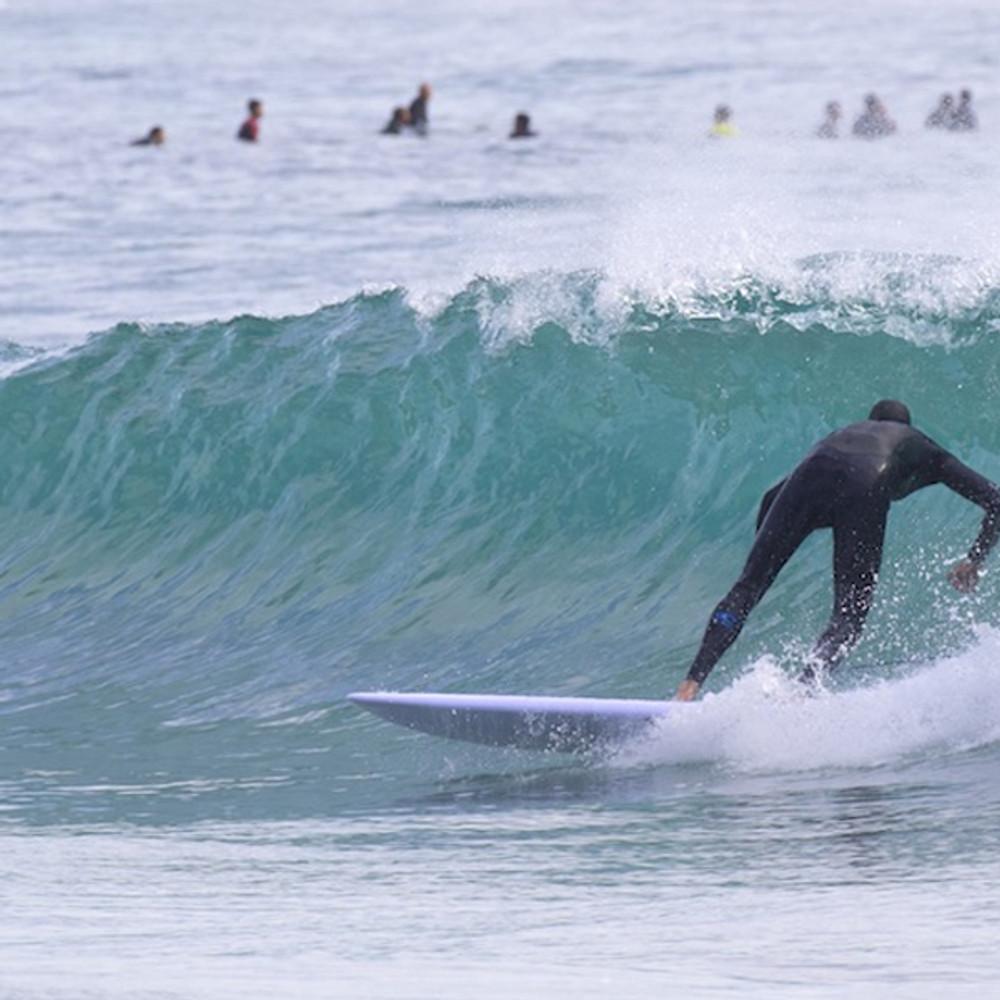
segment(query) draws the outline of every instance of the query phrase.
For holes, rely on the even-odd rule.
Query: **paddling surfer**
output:
[[[764,494],[759,508],[755,539],[740,578],[713,612],[693,664],[674,697],[685,702],[694,698],[717,661],[737,638],[748,616],[806,536],[818,528],[832,528],[834,545],[834,611],[827,626],[817,642],[812,655],[819,667],[830,667],[858,641],[872,601],[881,560],[886,520],[891,503],[927,486],[941,483],[986,511],[981,529],[966,558],[952,568],[948,577],[957,590],[967,593],[976,587],[981,566],[1000,533],[1000,487],[978,474],[910,425],[909,408],[896,400],[882,400],[873,407],[867,420],[839,429],[818,443],[788,477]]]

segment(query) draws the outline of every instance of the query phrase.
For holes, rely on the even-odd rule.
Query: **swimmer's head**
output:
[[[886,421],[897,422],[909,425],[911,421],[910,411],[906,405],[897,400],[885,399],[878,402],[872,407],[868,419],[874,421]]]
[[[259,118],[263,116],[263,109],[262,102],[257,99],[250,99],[247,105],[248,111],[251,116],[255,118]]]
[[[728,105],[721,104],[716,107],[714,114],[714,118],[715,122],[720,123],[728,122],[732,114],[731,109]]]

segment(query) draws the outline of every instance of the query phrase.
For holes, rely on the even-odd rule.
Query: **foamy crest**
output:
[[[502,278],[495,276],[476,279],[454,298],[408,293],[408,303],[429,323],[465,297],[472,297],[485,348],[493,351],[528,342],[548,323],[560,327],[575,341],[605,346],[635,329],[649,330],[670,319],[735,321],[764,334],[778,324],[800,330],[821,329],[858,336],[882,333],[918,346],[957,346],[1000,330],[1000,270],[986,262],[910,254],[845,252],[816,254],[793,260],[766,253],[745,234],[740,246],[725,253],[671,257],[663,246],[648,258],[646,267],[625,265],[604,270],[543,270]]]

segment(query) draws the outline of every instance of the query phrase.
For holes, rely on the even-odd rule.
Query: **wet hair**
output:
[[[868,419],[875,421],[889,421],[903,423],[909,425],[911,421],[910,411],[906,405],[897,400],[883,399],[875,404],[870,411]]]

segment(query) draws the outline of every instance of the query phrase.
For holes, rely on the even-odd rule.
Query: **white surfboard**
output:
[[[397,724],[446,738],[501,747],[568,752],[585,752],[603,746],[621,744],[640,735],[657,720],[677,710],[677,704],[666,701],[506,695],[375,692],[359,692],[348,695],[349,700],[375,714]]]

